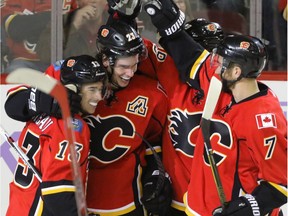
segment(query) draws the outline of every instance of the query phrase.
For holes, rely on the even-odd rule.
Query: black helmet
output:
[[[142,39],[135,29],[125,23],[121,21],[115,21],[110,24],[106,25],[102,25],[98,31],[97,44],[98,49],[100,54],[105,54],[109,59],[110,64],[113,66],[117,57],[127,56],[131,56],[139,54],[140,60],[147,57],[147,51]]]
[[[102,64],[93,57],[88,55],[82,55],[78,56],[73,56],[66,59],[64,61],[61,66],[61,82],[65,85],[70,84],[74,84],[79,88],[82,84],[86,83],[101,82],[99,81],[105,82],[106,76],[106,72]]]
[[[235,63],[239,64],[242,70],[242,76],[249,78],[255,78],[259,76],[262,70],[263,70],[268,59],[268,54],[264,44],[261,40],[257,38],[252,36],[238,35],[229,35],[224,39],[214,51],[216,53],[224,58],[222,62],[226,62],[226,68],[229,63]]]
[[[224,37],[224,33],[221,27],[218,23],[214,22],[207,21],[206,19],[202,18],[197,18],[186,23],[185,26],[185,30],[196,42],[200,43],[203,47],[209,51],[211,51],[215,48],[216,48],[218,44],[222,41]]]

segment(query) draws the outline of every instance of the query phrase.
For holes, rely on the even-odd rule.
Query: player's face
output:
[[[137,70],[139,60],[139,56],[138,54],[136,55],[127,57],[119,58],[117,59],[113,68],[114,68],[113,74],[112,77],[112,82],[116,84],[118,86],[122,88],[127,87],[131,79],[134,75],[134,74]]]
[[[102,94],[103,87],[103,83],[101,82],[97,82],[95,83],[83,84],[81,90],[81,94],[82,98],[81,103],[81,107],[84,112],[89,114],[93,114],[99,101],[103,99]]]

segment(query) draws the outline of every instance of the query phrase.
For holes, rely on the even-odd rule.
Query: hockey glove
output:
[[[213,212],[213,216],[254,216],[258,215],[257,216],[261,215],[260,213],[260,209],[256,200],[255,197],[250,194],[246,194],[245,196],[242,196],[238,198],[235,200],[228,202],[224,208],[224,209],[221,207],[216,208]]]
[[[35,116],[41,113],[45,113],[49,115],[53,116],[57,118],[61,118],[61,110],[59,105],[57,101],[49,95],[46,94],[40,91],[35,88],[31,88],[30,91],[30,97],[28,100],[28,109],[29,115]],[[67,91],[70,108],[71,114],[73,115],[80,112],[81,107],[81,96],[76,93],[73,91],[67,88]]]
[[[145,11],[150,15],[152,22],[159,32],[160,36],[164,37],[169,36],[173,36],[178,32],[184,29],[185,19],[185,15],[177,6],[174,2],[173,0],[152,0],[148,2],[144,5],[144,7]]]
[[[143,184],[143,196],[141,200],[148,213],[151,214],[156,215],[163,216],[167,215],[168,212],[171,204],[172,198],[172,189],[171,182],[170,178],[166,172],[163,188],[158,193],[155,191],[157,187],[158,176],[159,174],[158,173],[154,171],[152,175],[153,176],[151,176],[147,178],[144,177]]]

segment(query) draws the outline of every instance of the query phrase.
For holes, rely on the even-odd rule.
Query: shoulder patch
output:
[[[255,116],[256,118],[257,125],[258,129],[267,128],[277,128],[277,126],[275,114],[271,113],[266,113],[264,114],[259,114]]]
[[[83,126],[83,124],[81,120],[74,118],[73,118],[72,122],[74,129],[74,131],[78,132],[82,132]]]

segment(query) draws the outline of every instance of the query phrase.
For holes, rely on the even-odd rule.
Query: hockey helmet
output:
[[[73,56],[66,59],[64,61],[61,66],[61,81],[64,85],[71,84],[75,84],[78,88],[82,85],[80,84],[98,82],[102,82],[104,83],[106,79],[106,71],[102,65],[103,64],[98,61],[94,57],[87,55],[81,55],[79,56]]]
[[[121,21],[115,21],[110,24],[101,26],[98,32],[97,43],[97,47],[100,54],[104,54],[109,58],[110,65],[114,65],[115,61],[118,57],[132,56],[138,54],[139,54],[139,60],[144,60],[147,56],[147,50],[144,44],[142,39],[135,29],[129,25]]]
[[[252,36],[238,35],[229,35],[220,43],[218,47],[213,50],[213,53],[217,54],[223,57],[224,66],[227,67],[231,63],[238,63],[242,70],[242,77],[253,78],[258,77],[264,68],[268,59],[268,54],[264,44],[261,40],[257,38]]]
[[[224,33],[221,26],[218,23],[214,22],[207,21],[206,19],[202,18],[197,18],[186,23],[185,26],[185,30],[196,42],[200,43],[203,47],[209,51],[211,51],[218,46],[218,45],[224,38]]]

